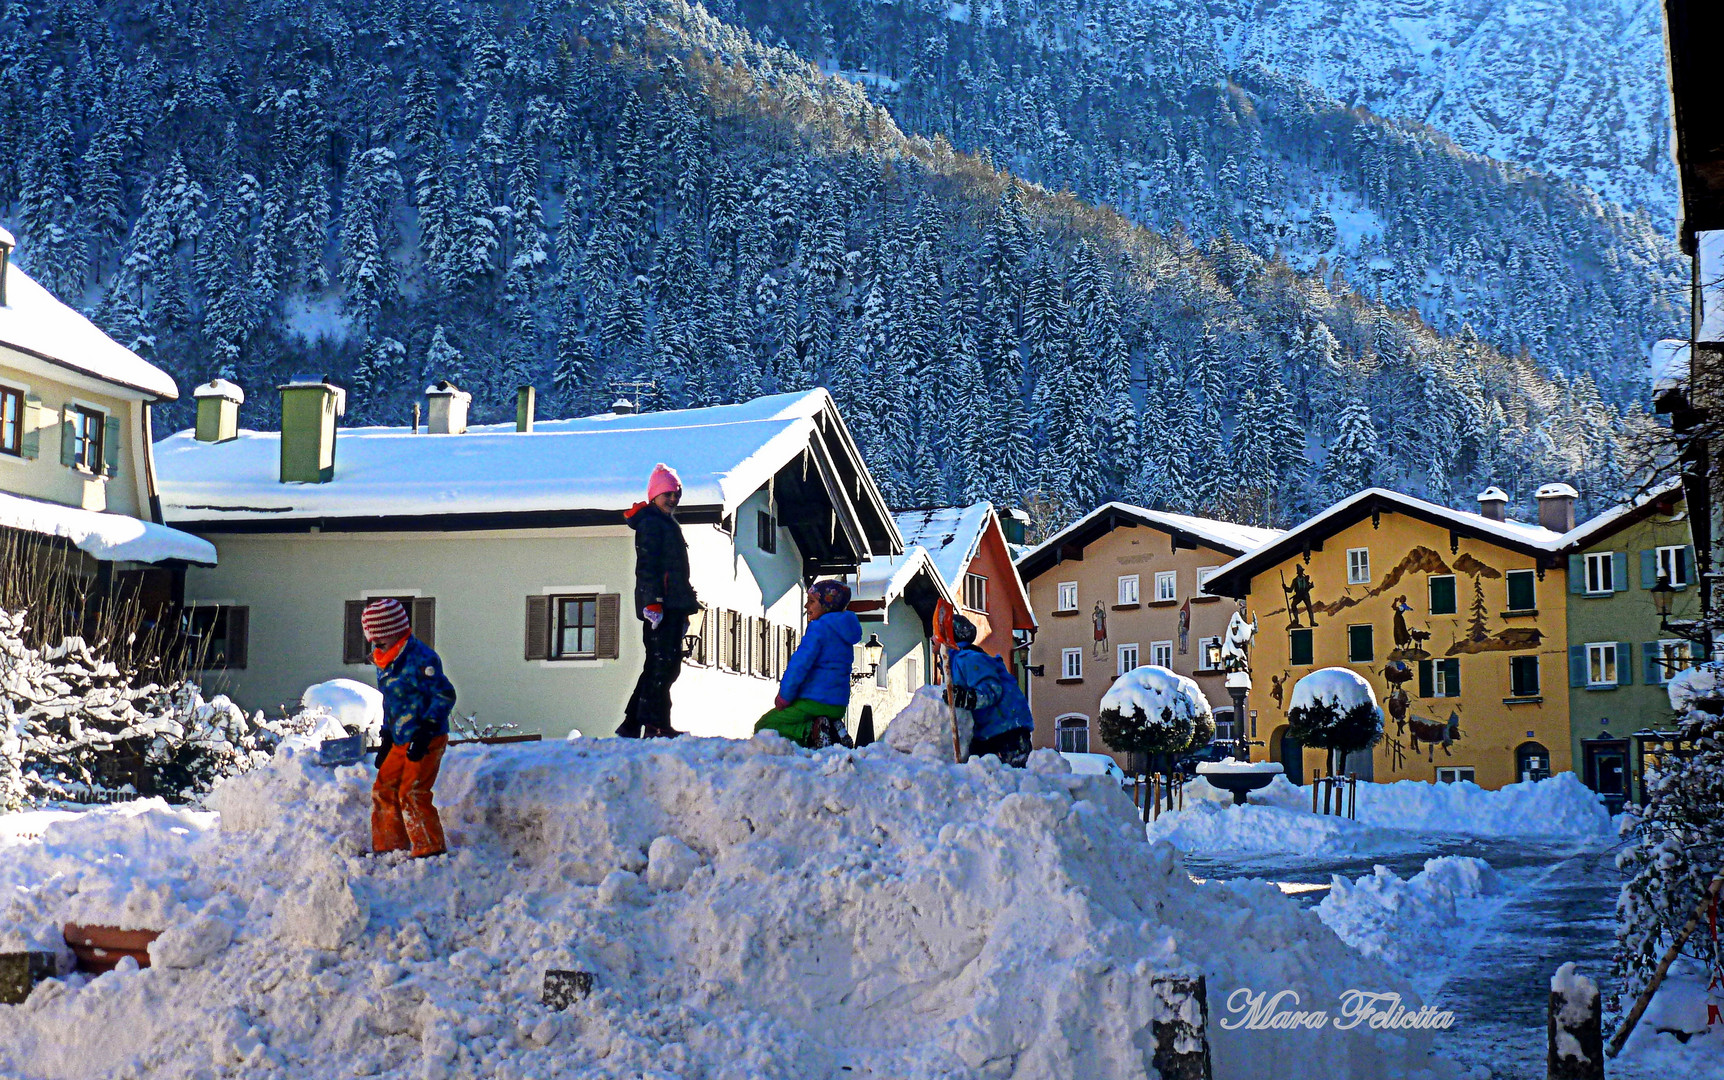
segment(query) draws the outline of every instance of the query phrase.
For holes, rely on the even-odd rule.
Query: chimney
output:
[[[0,228],[0,308],[7,305],[7,275],[11,253],[15,246],[15,240],[12,234],[4,228]]]
[[[636,413],[636,407],[633,402],[625,397],[619,397],[613,404],[610,411],[615,415],[629,415]]]
[[[472,395],[460,390],[447,380],[441,380],[427,387],[426,393],[429,399],[428,432],[434,434],[463,434],[467,427],[467,415]]]
[[[1011,545],[1021,545],[1025,543],[1026,530],[1028,522],[1028,513],[1018,508],[1011,508],[999,515],[1005,540]]]
[[[278,387],[281,397],[280,482],[324,483],[333,480],[335,455],[336,419],[345,413],[345,391],[329,381],[328,376],[296,375],[288,383]]]
[[[225,379],[218,378],[197,387],[193,393],[196,404],[195,437],[197,441],[219,443],[237,438],[238,409],[244,403],[244,392],[239,386]]]
[[[532,385],[517,387],[517,402],[516,429],[518,433],[530,433],[534,430],[536,406],[536,390]]]
[[[1491,520],[1501,522],[1506,520],[1506,506],[1509,500],[1507,495],[1499,486],[1491,485],[1478,494],[1477,499],[1481,516]]]
[[[1565,533],[1575,526],[1574,503],[1578,496],[1578,490],[1565,483],[1550,483],[1542,486],[1534,493],[1539,509],[1539,525],[1554,532]]]

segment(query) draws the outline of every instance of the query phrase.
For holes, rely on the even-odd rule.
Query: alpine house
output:
[[[345,395],[325,380],[306,376],[281,387],[283,432],[241,431],[233,396],[200,396],[200,423],[157,444],[164,512],[177,526],[214,540],[221,566],[187,576],[187,603],[198,607],[228,662],[210,680],[251,708],[291,702],[311,683],[342,676],[372,678],[358,613],[374,597],[396,597],[409,607],[416,633],[440,652],[459,694],[456,715],[553,737],[614,733],[643,660],[634,602],[634,550],[624,512],[644,498],[647,478],[658,461],[676,469],[685,485],[678,515],[688,542],[693,585],[703,603],[685,641],[686,671],[675,687],[675,723],[693,734],[743,736],[771,705],[777,681],[802,629],[805,588],[820,576],[852,574],[869,557],[902,551],[898,531],[830,395],[822,389],[706,408],[638,414],[621,401],[612,413],[535,423],[531,388],[522,388],[515,424],[467,427],[468,395],[445,382],[430,386],[428,427],[338,428]]]

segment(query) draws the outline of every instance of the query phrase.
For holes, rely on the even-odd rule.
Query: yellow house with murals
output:
[[[1251,655],[1252,688],[1248,702],[1261,743],[1251,756],[1283,762],[1292,780],[1307,781],[1327,764],[1325,750],[1301,747],[1287,736],[1287,706],[1298,679],[1322,667],[1349,667],[1371,683],[1385,712],[1384,737],[1372,751],[1351,756],[1346,768],[1366,780],[1472,781],[1489,788],[1572,768],[1566,616],[1568,593],[1562,535],[1573,527],[1574,489],[1558,484],[1539,489],[1540,525],[1506,519],[1507,496],[1494,486],[1480,495],[1480,512],[1459,511],[1377,487],[1360,492],[1222,567],[1206,584],[1210,592],[1243,599],[1259,624]]]

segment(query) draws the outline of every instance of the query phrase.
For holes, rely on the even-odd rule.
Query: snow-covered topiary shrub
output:
[[[1119,677],[1101,699],[1098,724],[1103,740],[1116,751],[1155,754],[1175,754],[1207,743],[1214,738],[1215,726],[1209,704],[1194,680],[1161,667],[1144,665]]]
[[[1345,754],[1363,751],[1375,745],[1383,736],[1383,715],[1375,700],[1375,692],[1364,678],[1348,668],[1331,667],[1318,670],[1300,679],[1293,688],[1288,709],[1289,734],[1303,746],[1321,747],[1329,751],[1332,773],[1337,763]]]

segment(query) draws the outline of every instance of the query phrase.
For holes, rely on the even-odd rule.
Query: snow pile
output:
[[[1561,772],[1543,780],[1510,784],[1492,792],[1470,782],[1440,783],[1406,780],[1388,784],[1358,783],[1358,818],[1361,823],[1387,828],[1481,837],[1540,836],[1601,840],[1615,835],[1615,829],[1602,801],[1571,772]],[[1305,792],[1304,805],[1309,806],[1309,792]]]
[[[1422,871],[1405,880],[1384,866],[1375,866],[1374,873],[1351,882],[1341,875],[1333,876],[1330,892],[1316,908],[1318,915],[1337,935],[1364,954],[1400,964],[1430,953],[1434,942],[1462,925],[1473,921],[1480,908],[1503,890],[1497,875],[1484,860],[1468,857],[1444,856],[1428,860]]]
[[[90,920],[148,915],[171,943],[158,967],[45,983],[24,1007],[0,1010],[0,1074],[32,1076],[362,1075],[766,1080],[847,1075],[916,1078],[1145,1078],[1152,1022],[1167,1015],[1156,976],[1203,971],[1216,1017],[1235,988],[1294,988],[1308,1007],[1332,1009],[1349,986],[1412,994],[1403,978],[1354,952],[1267,882],[1193,883],[1172,848],[1145,843],[1130,802],[1109,779],[978,762],[941,765],[879,747],[806,753],[769,734],[751,740],[594,741],[451,749],[438,791],[455,854],[430,861],[363,858],[370,767],[320,770],[298,754],[224,783],[212,797],[222,822],[153,804],[49,825],[42,842],[12,847],[0,876],[0,927],[49,931],[75,913]],[[1217,1077],[1418,1077],[1431,1067],[1429,1035],[1364,1030],[1228,1031],[1212,1026]],[[537,1001],[547,968],[593,972],[593,995],[556,1014]]]
[[[372,686],[352,679],[338,678],[310,686],[304,692],[301,699],[302,710],[307,713],[327,714],[337,720],[349,734],[365,733],[369,744],[380,739],[383,721],[383,699],[380,691]]]
[[[1300,708],[1310,709],[1326,704],[1333,705],[1340,713],[1362,705],[1375,707],[1375,692],[1364,678],[1348,668],[1329,667],[1308,674],[1295,683],[1287,706],[1288,712]]]
[[[1667,685],[1667,692],[1672,711],[1683,713],[1694,707],[1704,707],[1705,703],[1714,702],[1724,697],[1724,662],[1713,660],[1677,673]]]
[[[1207,699],[1193,679],[1161,667],[1145,665],[1128,672],[1115,681],[1101,700],[1100,712],[1112,711],[1124,716],[1141,713],[1151,717],[1162,717],[1167,712],[1176,720],[1200,726],[1202,718],[1211,716]]]
[[[1263,855],[1280,854],[1376,854],[1417,849],[1419,838],[1373,827],[1338,816],[1311,813],[1308,800],[1303,808],[1254,804],[1234,806],[1231,795],[1199,778],[1185,783],[1185,809],[1159,815],[1146,829],[1149,839],[1167,841],[1182,851],[1197,853],[1226,852]]]
[[[954,714],[958,730],[960,757],[967,757],[974,728],[973,717],[968,710],[955,709],[944,701],[942,687],[928,685],[918,688],[910,702],[887,725],[881,739],[885,744],[902,753],[920,755],[930,759],[949,763],[954,760],[952,751]]]

